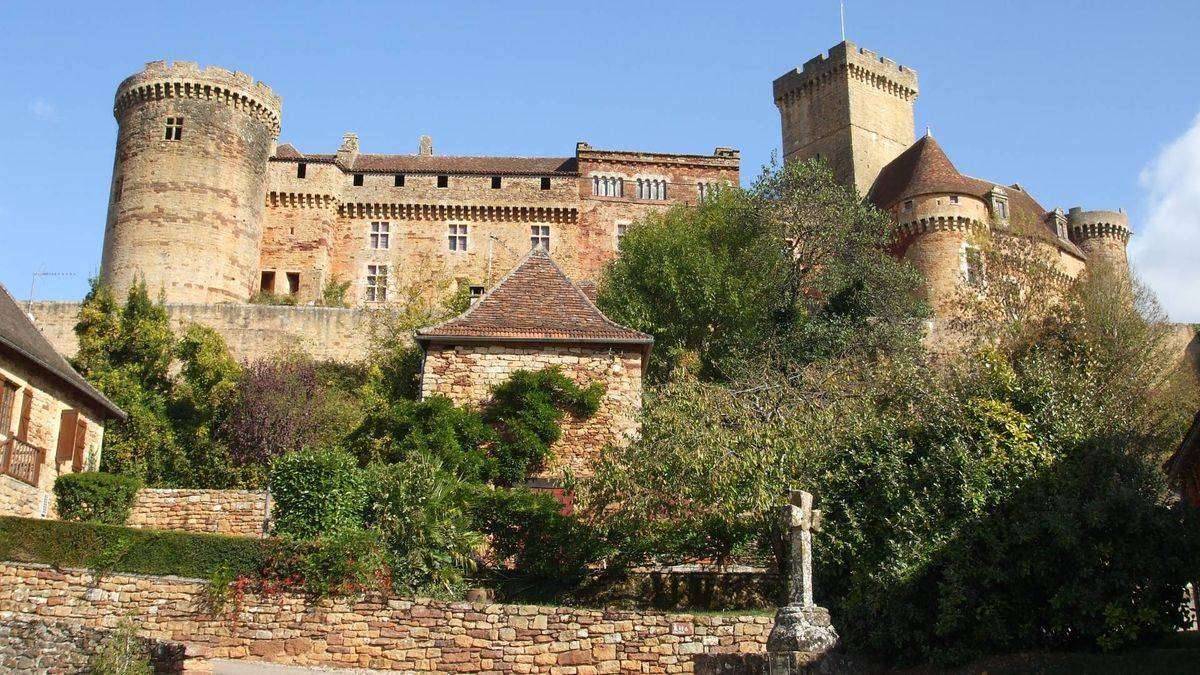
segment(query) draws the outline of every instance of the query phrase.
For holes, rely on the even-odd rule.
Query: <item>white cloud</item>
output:
[[[53,103],[41,98],[37,98],[30,103],[28,107],[30,114],[36,118],[42,120],[51,120],[57,117],[57,108]]]
[[[1130,253],[1136,272],[1154,289],[1171,318],[1176,321],[1200,322],[1200,116],[1197,116],[1188,130],[1165,147],[1141,173],[1139,181],[1146,194],[1148,216],[1130,245]]]

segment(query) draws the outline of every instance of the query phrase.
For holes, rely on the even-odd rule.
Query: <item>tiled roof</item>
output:
[[[125,418],[126,414],[83,378],[50,343],[21,308],[4,286],[0,284],[0,345],[9,348],[41,370],[60,380],[83,397],[90,400],[105,410],[112,417]]]
[[[575,157],[493,157],[392,154],[358,154],[350,166],[342,167],[347,171],[369,173],[426,173],[500,175],[577,175],[578,163]],[[282,144],[277,149],[273,159],[296,161],[333,162],[337,155],[321,154],[302,154],[289,144]]]
[[[902,200],[920,195],[946,192],[973,193],[973,184],[957,170],[932,136],[925,135],[883,168],[868,194],[868,198],[880,208],[887,209]]]
[[[445,322],[418,330],[415,337],[419,340],[460,341],[478,342],[507,341],[632,344],[649,346],[654,341],[651,336],[619,325],[605,317],[581,289],[573,283],[543,249],[535,249],[525,256],[517,266],[493,288],[464,313]]]
[[[868,199],[880,208],[887,209],[901,201],[922,195],[945,193],[972,195],[986,201],[988,193],[1000,184],[964,175],[959,172],[934,138],[926,134],[882,169],[868,194]],[[1072,242],[1058,237],[1047,220],[1048,212],[1034,197],[1017,184],[1003,187],[1009,206],[1008,220],[1012,229],[1052,240],[1054,244],[1082,259],[1086,255]]]

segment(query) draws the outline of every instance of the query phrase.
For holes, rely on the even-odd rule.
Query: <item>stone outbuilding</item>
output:
[[[424,350],[421,387],[421,397],[444,395],[460,405],[482,406],[491,398],[492,390],[517,370],[540,370],[555,365],[581,386],[600,381],[607,388],[599,411],[588,419],[564,418],[562,438],[553,446],[553,459],[539,477],[546,478],[560,475],[565,468],[580,476],[589,473],[591,463],[605,445],[626,443],[637,433],[644,368],[654,340],[651,336],[619,325],[604,316],[583,288],[574,283],[543,249],[535,248],[506,276],[462,314],[445,322],[418,330],[415,337]]]
[[[59,474],[98,469],[105,422],[114,418],[125,419],[125,413],[85,380],[51,345],[4,287],[0,285],[0,514],[30,517],[54,516],[53,485]]]

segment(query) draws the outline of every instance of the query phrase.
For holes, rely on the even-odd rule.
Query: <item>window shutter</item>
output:
[[[30,388],[25,388],[17,434],[17,438],[23,441],[28,441],[28,437],[34,391]]]
[[[72,460],[72,471],[79,472],[83,470],[86,451],[87,421],[80,415],[77,419]]]
[[[56,463],[72,459],[75,446],[75,436],[77,428],[78,412],[73,410],[67,410],[62,413],[60,425],[56,455]]]

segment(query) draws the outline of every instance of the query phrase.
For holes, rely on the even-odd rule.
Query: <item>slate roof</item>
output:
[[[539,157],[461,156],[396,154],[358,154],[350,166],[342,167],[346,171],[368,173],[422,173],[499,175],[578,175],[578,165],[576,157]],[[332,163],[337,159],[335,154],[301,154],[291,143],[278,146],[273,159],[284,161],[306,161],[320,163]]]
[[[36,367],[56,378],[85,398],[102,408],[112,417],[124,419],[126,414],[84,379],[49,342],[2,284],[0,284],[0,345],[13,351]]]
[[[415,338],[420,341],[467,342],[552,342],[644,345],[647,350],[654,340],[651,336],[619,325],[607,318],[585,294],[542,249],[535,249],[525,256],[511,272],[464,313],[445,322],[418,330]]]

